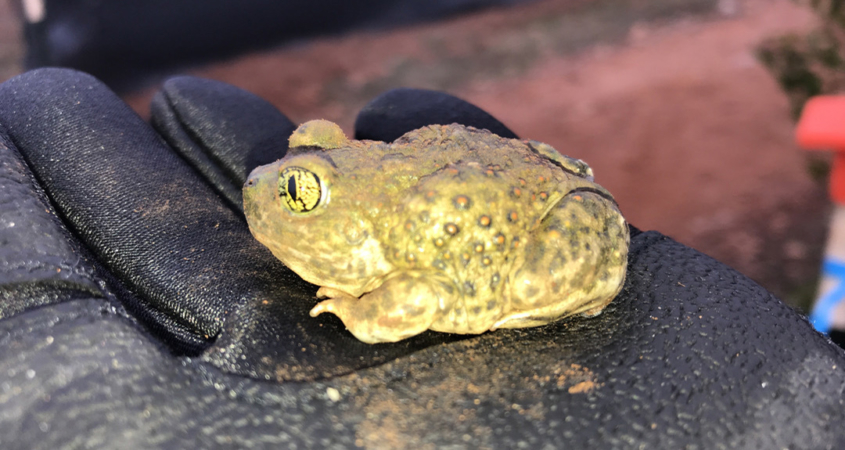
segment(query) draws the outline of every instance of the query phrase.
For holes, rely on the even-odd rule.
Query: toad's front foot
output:
[[[342,304],[345,303],[353,303],[358,301],[358,298],[340,290],[328,287],[321,287],[315,295],[319,298],[325,298],[329,299],[321,302],[311,309],[309,313],[311,317],[315,317],[325,312],[333,313],[339,316],[341,315],[337,313],[349,307]]]
[[[412,272],[407,272],[393,276],[376,289],[358,298],[334,288],[322,287],[316,294],[321,297],[330,297],[315,306],[309,313],[312,317],[328,311],[339,317],[350,332],[361,341],[368,343],[395,342],[418,334],[429,328],[439,314],[439,305],[445,304],[442,288],[438,283],[428,280],[425,275]]]

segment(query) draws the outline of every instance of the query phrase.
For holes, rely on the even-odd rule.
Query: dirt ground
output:
[[[317,118],[331,119],[350,132],[356,111],[374,96],[392,87],[407,86],[444,90],[468,100],[490,112],[522,137],[545,141],[565,153],[586,160],[595,169],[597,181],[613,192],[630,222],[642,229],[656,229],[738,269],[793,305],[806,309],[815,287],[830,208],[823,184],[811,180],[805,155],[793,143],[793,126],[785,96],[754,56],[755,47],[765,38],[810,28],[814,20],[809,11],[788,0],[547,0],[509,8],[485,11],[437,23],[389,31],[359,33],[322,39],[253,54],[187,72],[241,86],[272,102],[296,122]],[[146,115],[153,88],[125,97],[142,116]]]

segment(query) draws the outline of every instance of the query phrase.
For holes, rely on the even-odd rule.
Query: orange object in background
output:
[[[807,150],[830,150],[835,152],[830,178],[830,185],[829,190],[831,199],[839,205],[845,205],[845,96],[819,96],[811,99],[806,103],[796,129],[796,138],[799,145]]]
[[[806,103],[796,129],[796,138],[799,145],[807,150],[829,150],[835,153],[830,174],[829,193],[834,205],[822,269],[819,291],[810,316],[810,321],[817,330],[828,334],[833,330],[845,330],[845,96],[819,96],[811,99]]]

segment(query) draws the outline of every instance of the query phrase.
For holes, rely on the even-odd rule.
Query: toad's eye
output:
[[[309,212],[316,208],[320,202],[323,194],[323,187],[320,178],[314,173],[304,168],[293,166],[284,169],[281,173],[279,179],[279,190],[280,198],[287,208],[295,213],[304,214]]]

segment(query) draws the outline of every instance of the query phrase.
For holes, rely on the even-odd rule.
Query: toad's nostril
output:
[[[250,178],[250,180],[249,178],[245,184],[245,187],[251,187],[255,185],[254,179]]]

